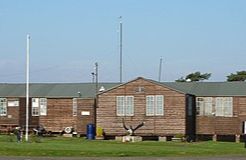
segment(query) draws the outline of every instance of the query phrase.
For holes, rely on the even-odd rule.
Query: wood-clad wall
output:
[[[19,121],[20,127],[22,127],[24,129],[26,125],[26,98],[20,98],[20,108],[19,112],[20,122]],[[32,128],[37,127],[39,124],[39,117],[37,116],[32,116],[32,107],[31,109],[32,104],[32,100],[30,97],[29,102],[29,127]]]
[[[47,115],[45,116],[39,116],[40,118],[40,124],[43,125],[46,130],[54,132],[61,132],[63,131],[65,127],[71,127],[75,128],[76,126],[76,116],[75,118],[72,114],[72,99],[70,98],[50,98],[48,99],[47,100]]]
[[[18,127],[19,123],[19,108],[21,107],[17,106],[9,107],[7,105],[7,115],[5,116],[0,116],[0,125],[8,125],[6,124],[13,125],[17,125]]]
[[[0,132],[8,132],[12,131],[15,127],[19,126],[19,112],[20,106],[8,106],[8,102],[7,105],[7,115],[5,116],[0,116]]]
[[[73,115],[73,99],[71,98],[53,98],[47,100],[47,115],[45,116],[40,116],[40,121],[39,123],[44,126],[46,130],[54,132],[62,132],[66,127],[70,127],[74,128],[75,131],[81,134],[85,134],[86,132],[86,128],[87,124],[91,123],[94,124],[94,99],[77,99],[78,103],[77,113],[77,117]],[[90,112],[90,115],[81,115],[82,111],[85,111]]]
[[[233,97],[233,117],[228,117],[208,116],[197,116],[196,121],[197,134],[207,134],[226,135],[237,135],[242,134],[242,127],[243,121],[246,121],[246,97]]]
[[[90,98],[86,99],[78,99],[78,112],[76,124],[77,124],[77,132],[80,134],[85,135],[87,131],[87,125],[90,124],[95,124],[95,99],[93,98]],[[82,115],[82,112],[86,112],[90,114],[88,115]]]
[[[43,116],[32,116],[32,102],[30,97],[29,104],[29,128],[31,129],[41,125],[48,131],[55,132],[62,132],[65,127],[70,127],[74,128],[74,130],[80,134],[86,134],[86,128],[87,124],[95,124],[95,98],[89,98],[85,99],[79,98],[77,100],[77,116],[73,115],[73,98],[47,98],[47,115]],[[11,107],[7,107],[7,116],[0,116],[0,132],[1,130],[5,131],[12,126],[14,127],[19,126],[24,129],[26,124],[26,98],[19,98],[19,106]],[[89,115],[82,115],[82,111],[89,113]]]
[[[97,126],[103,128],[106,134],[114,136],[119,135],[125,135],[126,131],[123,127],[122,121],[123,117],[127,126],[132,125],[133,127],[139,124],[144,121],[146,123],[143,127],[136,131],[136,135],[149,136],[160,136],[180,134],[185,134],[185,120],[186,116],[185,109],[185,94],[181,93],[151,82],[151,81],[140,78],[120,86],[116,88],[101,94],[98,97],[97,120]],[[164,116],[146,116],[146,95],[164,95]],[[134,96],[134,116],[116,116],[116,96]],[[139,87],[143,87],[143,92],[136,92]]]

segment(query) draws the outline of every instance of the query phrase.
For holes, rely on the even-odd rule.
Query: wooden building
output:
[[[70,127],[80,134],[85,134],[87,124],[93,123],[102,128],[107,136],[118,136],[125,135],[126,131],[123,127],[123,120],[127,127],[134,127],[143,122],[145,122],[144,126],[137,130],[134,134],[149,137],[170,137],[178,135],[184,135],[192,139],[195,137],[201,138],[208,137],[214,140],[229,136],[238,141],[243,131],[242,126],[244,121],[246,121],[246,82],[158,82],[140,77],[136,79],[123,84],[115,83],[98,83],[99,89],[102,85],[105,90],[96,96],[96,87],[95,83],[56,83],[30,84],[29,123],[31,128],[40,125],[44,126],[46,130],[54,132],[62,132],[66,127]],[[25,84],[0,84],[0,131],[7,131],[12,129],[17,126],[25,127],[26,108],[25,89]]]
[[[195,123],[194,96],[184,92],[154,81],[145,79],[141,77],[127,83],[117,86],[98,95],[97,117],[97,125],[103,128],[107,136],[118,136],[125,135],[126,131],[123,127],[123,119],[129,128],[130,124],[133,128],[142,122],[145,122],[144,126],[137,130],[135,134],[148,137],[161,136],[165,136],[186,135],[193,138],[195,134]]]
[[[95,96],[96,92],[95,88],[95,84],[91,83],[75,83],[71,84],[67,83],[62,83],[60,84],[31,84],[30,87],[29,112],[29,125],[30,129],[34,128],[41,125],[48,131],[55,132],[59,133],[64,131],[64,129],[68,127],[72,129],[80,134],[85,134],[87,124],[95,124]],[[26,107],[25,88],[25,84],[0,84],[0,131],[8,132],[12,130],[18,126],[25,128],[26,122]],[[116,84],[105,83],[103,84],[99,84],[99,86],[103,86],[106,88],[110,88]]]
[[[246,82],[166,82],[162,83],[142,78],[137,78],[137,79],[115,87],[98,95],[97,120],[97,126],[104,128],[106,135],[111,135],[116,136],[125,134],[125,130],[123,127],[122,119],[124,119],[127,125],[135,126],[144,121],[145,125],[136,132],[137,135],[148,136],[173,136],[182,134],[192,138],[194,134],[198,138],[202,138],[204,137],[216,140],[228,136],[232,136],[237,142],[243,133],[242,128],[243,122],[246,121]]]
[[[190,94],[195,95],[196,99],[196,134],[198,138],[207,138],[211,137],[211,139],[217,140],[229,138],[239,142],[241,135],[243,135],[243,122],[246,121],[246,82],[203,82],[181,83],[164,83],[173,88],[178,89]]]

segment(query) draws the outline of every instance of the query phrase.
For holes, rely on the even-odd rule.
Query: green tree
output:
[[[186,76],[185,79],[182,77],[176,80],[176,82],[183,82],[192,81],[190,82],[198,81],[207,80],[211,77],[211,73],[206,73],[202,74],[199,72],[193,72],[195,73],[191,73]]]
[[[227,75],[227,81],[230,81],[228,82],[233,81],[245,81],[246,79],[246,71],[237,71],[236,74],[231,73],[228,77]]]

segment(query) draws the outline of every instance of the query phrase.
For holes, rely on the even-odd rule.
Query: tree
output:
[[[231,73],[228,77],[227,75],[227,81],[230,81],[228,82],[233,81],[245,81],[246,79],[246,71],[237,71],[236,74]]]
[[[211,73],[206,73],[202,74],[199,72],[194,72],[196,73],[191,73],[186,76],[185,79],[182,77],[176,80],[176,82],[185,82],[192,81],[190,82],[198,81],[207,80],[211,77]]]
[[[186,79],[185,79],[182,77],[174,81],[179,82],[186,82]]]

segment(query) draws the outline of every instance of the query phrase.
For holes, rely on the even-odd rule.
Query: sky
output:
[[[26,37],[29,33],[31,37],[30,48],[30,82],[36,83],[57,82],[75,83],[80,82],[91,82],[95,61],[99,66],[98,78],[100,82],[119,82],[120,78],[119,51],[119,17],[122,16],[123,30],[123,83],[138,77],[143,77],[158,80],[159,75],[159,62],[162,57],[161,81],[173,81],[192,72],[213,73],[209,81],[226,81],[226,76],[237,71],[246,70],[246,0],[240,0],[125,0],[27,0],[23,1],[17,0],[0,0],[0,83],[25,83],[26,47]]]

